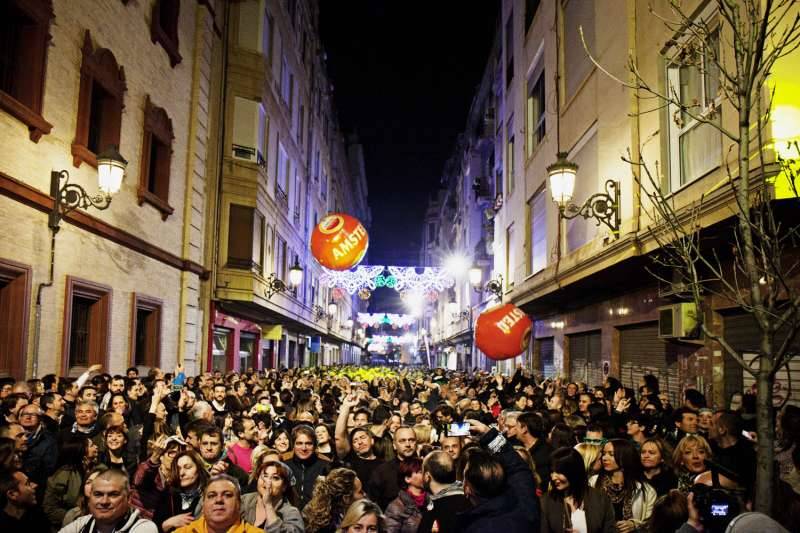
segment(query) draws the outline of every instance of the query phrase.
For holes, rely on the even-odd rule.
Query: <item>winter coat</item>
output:
[[[180,527],[173,531],[176,533],[207,533],[208,529],[205,518],[201,517],[186,526]],[[261,529],[247,523],[240,521],[229,528],[226,533],[264,533],[264,530]]]
[[[165,484],[160,472],[160,464],[152,462],[148,459],[139,464],[134,474],[131,486],[130,501],[131,505],[140,510],[142,516],[151,519],[160,500],[169,495],[169,489]]]
[[[457,514],[468,510],[471,506],[463,491],[463,486],[461,482],[455,482],[436,494],[430,496],[429,502],[426,507],[422,512],[422,519],[419,526],[418,532],[427,532],[431,530],[434,522],[437,522],[441,533],[450,533],[455,531]]]
[[[494,497],[480,501],[475,507],[458,515],[457,522],[457,531],[468,533],[527,533],[538,530],[540,526],[540,514],[534,479],[528,466],[520,457],[508,441],[493,428],[483,436],[480,442],[482,447],[489,450],[502,464],[505,472],[508,489]]]
[[[400,490],[397,497],[389,503],[385,511],[386,529],[387,533],[417,533],[422,517],[421,509],[416,505],[412,497],[404,490]]]
[[[47,481],[42,507],[44,512],[51,524],[56,530],[61,528],[66,512],[75,507],[83,487],[83,477],[81,472],[68,467],[62,467],[55,472]]]
[[[139,510],[133,510],[128,517],[124,524],[120,527],[115,529],[115,533],[158,533],[158,529],[153,522],[140,516]],[[81,533],[85,531],[94,531],[94,518],[90,515],[85,515],[61,529],[58,533]]]
[[[311,500],[314,485],[318,477],[327,475],[331,469],[331,461],[323,456],[315,454],[306,460],[301,460],[295,457],[292,451],[283,455],[283,460],[291,469],[295,478],[295,488],[300,499],[300,508],[304,508],[307,503]]]
[[[56,471],[58,458],[58,445],[56,437],[51,433],[45,429],[44,425],[40,425],[39,429],[36,430],[29,440],[27,450],[23,456],[22,460],[23,464],[22,470],[26,472],[29,478],[37,484],[42,489],[37,491],[37,495],[41,498],[48,478]]]
[[[304,523],[300,511],[289,503],[284,499],[278,505],[275,510],[279,518],[276,522],[262,527],[266,533],[304,533],[305,529]],[[249,493],[243,495],[241,499],[241,519],[249,524],[255,524],[256,516],[256,508],[259,503],[259,493]]]
[[[654,504],[657,498],[656,491],[647,483],[636,482],[632,502],[632,519],[637,529],[643,527],[652,514]],[[589,480],[589,485],[594,488],[600,476],[594,475]]]
[[[587,525],[588,533],[612,533],[616,532],[614,510],[610,500],[602,491],[590,487],[584,492],[583,504]],[[564,515],[565,510],[563,502],[549,493],[541,497],[542,510],[541,533],[563,533]]]

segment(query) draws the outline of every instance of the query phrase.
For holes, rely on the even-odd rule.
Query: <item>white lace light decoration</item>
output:
[[[418,339],[416,334],[407,333],[399,336],[383,335],[376,335],[368,338],[367,341],[373,343],[384,344],[416,344]]]
[[[433,291],[440,292],[455,285],[455,279],[443,268],[431,267],[426,267],[418,273],[415,267],[377,266],[370,266],[360,265],[354,269],[345,271],[335,271],[323,268],[323,273],[320,279],[321,283],[329,288],[340,287],[352,295],[362,288],[366,288],[372,291],[379,287],[386,287],[401,291],[407,291],[425,293]],[[389,270],[389,276],[382,276],[385,270]]]
[[[395,277],[397,281],[395,289],[399,291],[408,290],[414,292],[424,293],[433,290],[440,292],[455,285],[455,279],[443,268],[425,267],[421,273],[418,273],[414,267],[399,267],[389,266],[388,269],[391,275]]]
[[[392,325],[399,327],[409,326],[416,323],[417,319],[414,316],[405,314],[383,313],[357,313],[357,319],[359,323],[365,326],[372,327],[383,324]]]
[[[350,294],[354,294],[361,288],[366,287],[374,291],[374,278],[380,275],[386,268],[382,266],[364,266],[360,265],[354,269],[343,271],[336,271],[323,268],[323,273],[320,278],[320,282],[324,285],[330,288],[338,287],[344,289]]]

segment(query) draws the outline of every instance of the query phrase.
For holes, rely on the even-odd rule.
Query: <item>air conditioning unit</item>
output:
[[[659,338],[692,338],[696,337],[698,332],[697,307],[695,303],[685,303],[681,303],[659,307],[659,311],[658,334]]]

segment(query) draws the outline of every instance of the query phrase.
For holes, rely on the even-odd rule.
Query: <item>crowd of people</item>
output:
[[[788,404],[778,413],[774,511],[769,516],[751,511],[755,481],[754,398],[749,394],[735,394],[728,405],[710,408],[702,392],[688,388],[674,406],[653,375],[644,376],[637,392],[609,376],[603,384],[587,384],[561,379],[542,379],[519,367],[511,377],[482,372],[336,367],[236,373],[208,372],[189,377],[180,365],[172,373],[153,368],[144,376],[131,367],[125,375],[109,375],[97,364],[76,379],[51,375],[25,381],[0,378],[0,531],[91,533],[422,532],[684,533],[738,531],[780,532],[800,530],[800,408]]]

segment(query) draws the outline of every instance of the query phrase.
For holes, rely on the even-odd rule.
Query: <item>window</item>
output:
[[[32,272],[29,266],[6,260],[0,259],[0,376],[10,376],[20,379],[25,375],[25,358],[27,350],[27,338]]]
[[[579,28],[582,28],[585,41],[590,51],[594,49],[595,39],[594,22],[595,24],[594,9],[595,2],[583,0],[569,0],[563,8],[564,21],[563,27],[564,85],[565,90],[564,101],[568,101],[577,91],[583,82],[593,69],[593,65],[589,59],[582,43]]]
[[[513,194],[515,183],[515,166],[514,162],[515,156],[514,147],[515,141],[513,115],[507,122],[506,160],[505,164],[507,175],[507,196]]]
[[[243,332],[240,334],[239,345],[239,371],[244,372],[252,367],[255,360],[255,355],[258,345],[258,336],[253,333]]]
[[[328,178],[326,174],[323,169],[320,191],[321,197],[323,201],[327,201],[328,191]]]
[[[296,130],[298,142],[302,148],[303,136],[303,131],[305,124],[305,108],[303,104],[299,105],[299,110],[297,120],[297,130]]]
[[[506,284],[506,288],[511,288],[514,284],[514,278],[516,266],[516,248],[513,241],[514,237],[514,226],[513,223],[507,227],[506,234],[506,243],[505,250],[506,268],[505,277],[507,281]]]
[[[86,30],[82,51],[82,60],[76,136],[72,146],[73,164],[78,168],[83,161],[96,168],[96,154],[110,146],[119,146],[123,103],[123,95],[127,88],[123,69],[119,66],[112,52],[104,48],[94,49],[89,31]]]
[[[513,10],[509,15],[505,27],[505,43],[506,65],[506,88],[508,88],[514,76],[514,59],[513,54],[514,50],[513,31]]]
[[[161,212],[164,221],[174,210],[169,204],[170,169],[172,150],[172,142],[174,138],[172,123],[165,110],[152,104],[148,95],[145,102],[144,125],[144,135],[142,147],[142,160],[138,193],[139,206],[146,201]]]
[[[539,6],[541,0],[526,0],[525,5],[525,29],[526,35],[529,30]]]
[[[79,373],[89,366],[95,364],[107,365],[110,336],[111,287],[106,286],[68,276],[66,284],[66,306],[64,316],[64,322],[62,352],[62,370],[65,375]]]
[[[287,106],[290,106],[291,96],[291,74],[289,70],[288,62],[286,56],[282,56],[281,71],[281,84],[280,86],[282,99]]]
[[[212,368],[214,371],[218,370],[224,373],[228,371],[228,354],[230,342],[230,330],[223,328],[214,327],[213,332],[212,361]]]
[[[159,43],[165,50],[169,58],[171,67],[174,67],[181,62],[182,58],[179,52],[178,27],[180,4],[180,0],[156,0],[153,6],[151,25],[151,39],[153,43]]]
[[[301,219],[302,191],[302,181],[296,169],[294,180],[295,185],[294,196],[294,201],[293,220],[295,225],[299,227]]]
[[[435,223],[431,222],[429,223],[428,224],[428,237],[427,239],[428,243],[432,243],[435,239],[436,235],[436,227]]]
[[[526,156],[530,157],[543,139],[546,133],[545,94],[544,60],[540,59],[528,80],[527,84],[528,86],[526,124],[527,139],[526,148]]]
[[[545,268],[547,261],[546,194],[546,190],[543,186],[529,201],[530,239],[530,243],[529,274],[534,274]]]
[[[278,145],[278,153],[276,173],[277,177],[276,184],[276,196],[280,203],[288,207],[288,197],[289,177],[291,169],[291,162],[285,149],[282,143],[279,140]]]
[[[690,65],[672,63],[668,65],[669,94],[677,96],[688,111],[679,111],[676,106],[669,106],[668,115],[669,126],[670,188],[674,190],[703,176],[721,165],[722,157],[722,134],[713,124],[700,122],[693,119],[690,115],[705,117],[719,124],[719,103],[720,74],[714,59],[719,57],[719,35],[715,31],[699,49],[699,63]]]
[[[160,356],[161,332],[162,300],[134,293],[133,304],[133,311],[132,352],[130,364],[137,366],[155,367],[161,365]]]
[[[262,265],[263,247],[259,241],[264,231],[264,217],[256,212],[253,207],[234,204],[230,204],[228,228],[228,252],[226,266],[239,269],[258,269]]]
[[[286,264],[287,250],[287,243],[276,231],[275,236],[275,272],[277,277],[282,280],[286,280],[286,272],[287,268]]]
[[[254,163],[262,167],[266,167],[266,160],[268,152],[268,119],[265,108],[261,102],[247,98],[236,96],[233,103],[233,121],[232,156],[237,159]]]
[[[256,210],[254,212],[254,224],[252,250],[252,262],[258,272],[263,274],[263,268],[265,253],[266,231],[266,224],[264,215]]]
[[[47,51],[50,40],[49,30],[50,22],[54,15],[51,0],[6,0],[0,4],[0,108],[28,126],[30,139],[37,143],[43,134],[49,134],[52,125],[41,117],[46,65]]]

